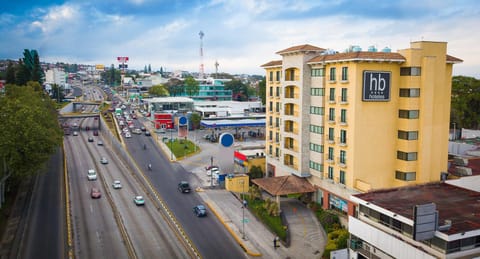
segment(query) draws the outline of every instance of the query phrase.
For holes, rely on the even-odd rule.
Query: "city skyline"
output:
[[[184,70],[198,72],[203,61],[205,73],[215,73],[215,63],[219,62],[218,71],[234,74],[265,74],[260,66],[268,61],[281,59],[275,52],[296,45],[307,44],[342,52],[353,44],[365,50],[372,45],[379,49],[389,47],[394,51],[407,48],[410,41],[437,41],[448,42],[448,54],[463,59],[463,63],[454,67],[453,74],[479,77],[480,50],[476,46],[480,39],[470,31],[480,25],[475,1],[360,1],[230,1],[226,0],[198,1],[156,1],[152,0],[106,1],[30,1],[4,3],[0,16],[0,31],[5,39],[0,44],[0,59],[17,59],[22,57],[23,49],[37,49],[42,62],[61,62],[109,66],[113,64],[118,67],[117,56],[129,56],[128,68],[141,70],[150,64],[154,72],[162,67],[166,71]],[[203,60],[200,55],[200,30],[204,33],[203,42]]]

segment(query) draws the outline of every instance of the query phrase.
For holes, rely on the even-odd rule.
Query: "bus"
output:
[[[121,116],[123,112],[121,108],[116,108],[115,111],[115,115],[117,116]]]

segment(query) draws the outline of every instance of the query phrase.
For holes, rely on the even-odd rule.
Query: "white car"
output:
[[[121,189],[122,187],[121,182],[119,180],[115,180],[112,185],[114,189]]]
[[[97,180],[97,175],[95,170],[93,169],[89,169],[87,173],[87,177],[89,181],[92,180]]]
[[[125,135],[126,138],[131,138],[131,136],[130,132],[126,132]]]
[[[145,204],[145,200],[144,200],[143,196],[135,196],[133,200],[134,202],[137,206],[141,206]]]
[[[101,157],[100,162],[103,164],[108,164],[108,161],[105,157]]]
[[[73,136],[78,136],[78,132],[76,131],[74,131],[73,134]]]
[[[132,130],[132,133],[137,134],[142,134],[142,130],[138,128],[136,128]]]

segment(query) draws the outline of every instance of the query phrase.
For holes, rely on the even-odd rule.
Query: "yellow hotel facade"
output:
[[[348,200],[351,195],[381,189],[419,184],[440,180],[441,172],[447,171],[452,66],[463,61],[447,54],[447,42],[418,41],[410,43],[410,48],[392,52],[388,48],[378,51],[372,46],[366,52],[355,46],[341,53],[309,45],[294,46],[277,52],[282,58],[262,65],[266,72],[266,154],[266,171],[271,176],[295,175],[306,179],[318,189],[312,198],[327,209],[336,209],[353,216],[354,204]]]

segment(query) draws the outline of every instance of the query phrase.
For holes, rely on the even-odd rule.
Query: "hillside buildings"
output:
[[[268,175],[281,176],[292,174],[306,179],[318,189],[313,198],[325,208],[335,209],[349,215],[354,215],[354,204],[350,199],[351,195],[379,189],[399,187],[427,183],[440,180],[441,173],[447,170],[452,65],[463,61],[447,54],[447,42],[418,41],[410,43],[410,48],[392,52],[387,48],[380,51],[372,47],[366,51],[353,47],[341,53],[310,45],[295,46],[277,52],[282,58],[262,65],[267,74],[266,146]]]

